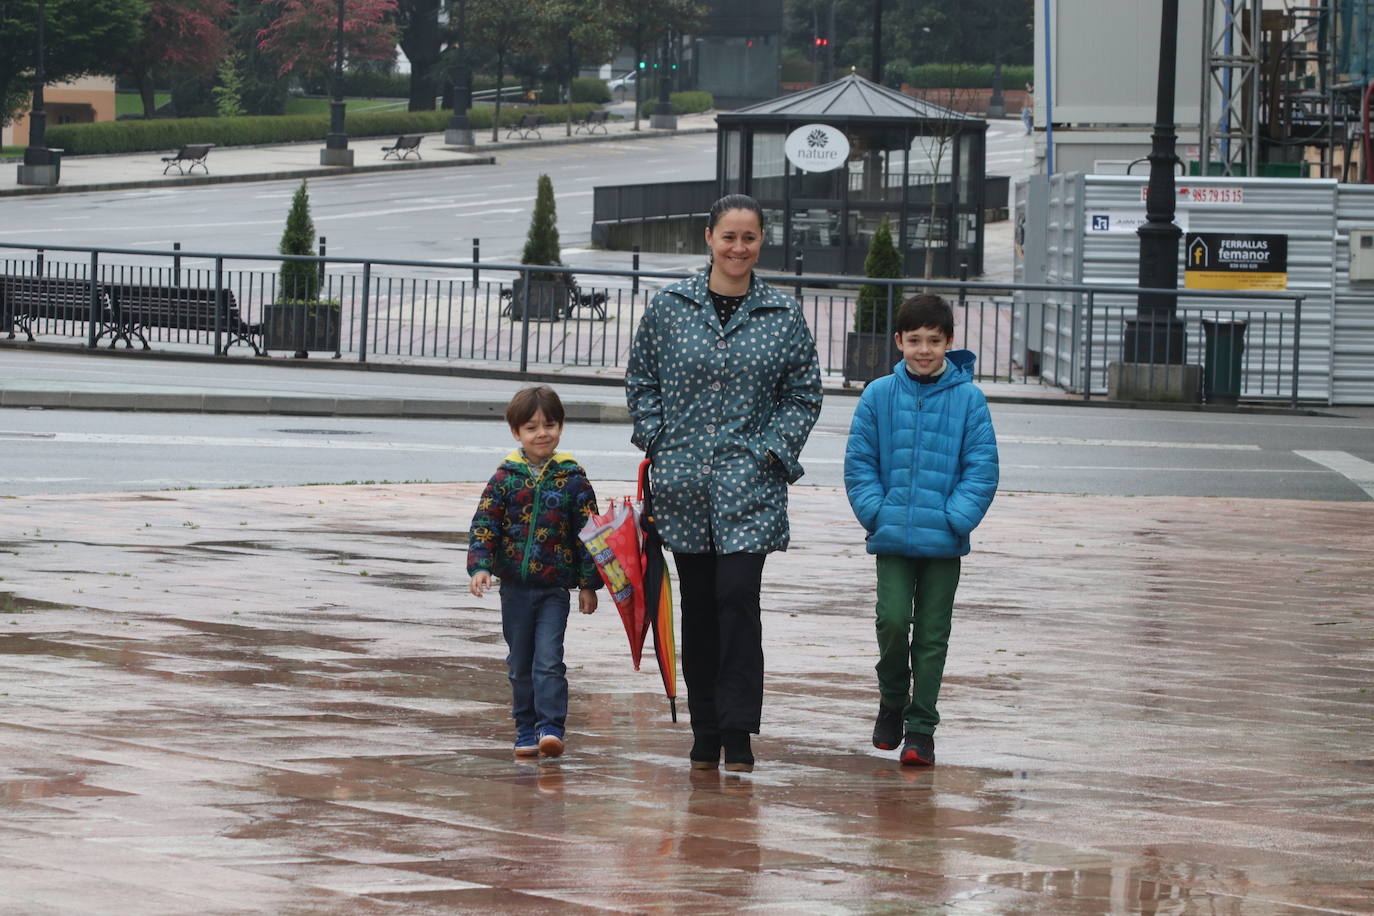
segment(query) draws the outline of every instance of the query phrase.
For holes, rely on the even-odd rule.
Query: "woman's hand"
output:
[[[492,581],[492,576],[490,572],[483,570],[476,573],[471,577],[469,587],[470,593],[479,598],[484,597],[484,593],[491,587]]]

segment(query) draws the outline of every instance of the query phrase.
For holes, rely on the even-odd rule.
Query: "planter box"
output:
[[[340,352],[341,328],[341,311],[337,306],[289,304],[269,304],[264,306],[263,329],[263,349],[268,350],[291,350],[301,356],[310,351],[326,351],[336,353]]]
[[[511,320],[524,321],[527,311],[530,321],[559,321],[570,312],[568,283],[564,279],[552,280],[533,280],[528,283],[528,290],[523,276],[513,281],[510,314]]]
[[[844,382],[858,381],[866,383],[889,374],[893,365],[901,358],[889,334],[847,332],[844,371]]]

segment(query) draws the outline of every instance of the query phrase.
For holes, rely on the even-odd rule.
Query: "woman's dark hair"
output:
[[[751,211],[757,216],[761,232],[764,228],[765,222],[763,210],[757,201],[748,195],[740,194],[729,194],[716,201],[709,210],[707,230],[713,230],[721,216],[727,211],[739,209]]]
[[[939,330],[948,339],[952,340],[954,335],[954,315],[951,307],[945,299],[933,293],[923,293],[912,296],[903,303],[895,316],[894,331],[898,334],[929,328]]]
[[[535,386],[522,389],[515,394],[509,403],[504,416],[512,430],[517,430],[532,418],[536,412],[542,411],[545,417],[561,426],[564,422],[565,416],[564,408],[558,395],[550,386]]]

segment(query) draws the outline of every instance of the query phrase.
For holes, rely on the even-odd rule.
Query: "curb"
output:
[[[495,153],[469,153],[465,147],[439,146],[440,150],[466,154],[468,158],[457,160],[409,161],[348,167],[312,167],[282,171],[226,175],[179,176],[173,181],[151,179],[90,184],[22,187],[0,189],[0,198],[52,194],[97,192],[146,188],[177,187],[285,180],[407,170],[442,168],[496,164]],[[691,127],[668,131],[650,128],[626,134],[565,137],[555,139],[514,142],[507,148],[513,150],[537,147],[642,139],[657,137],[709,133],[716,133],[716,127]],[[367,140],[378,138],[349,138]]]

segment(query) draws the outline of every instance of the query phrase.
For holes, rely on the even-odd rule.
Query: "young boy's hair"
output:
[[[531,419],[536,412],[542,411],[545,417],[561,426],[565,417],[564,408],[558,395],[551,387],[541,385],[524,388],[517,392],[510,401],[504,415],[511,430],[517,430]]]
[[[925,328],[932,328],[940,330],[948,340],[954,337],[954,313],[948,302],[935,293],[923,293],[912,296],[903,302],[895,317],[894,330],[898,335]]]

